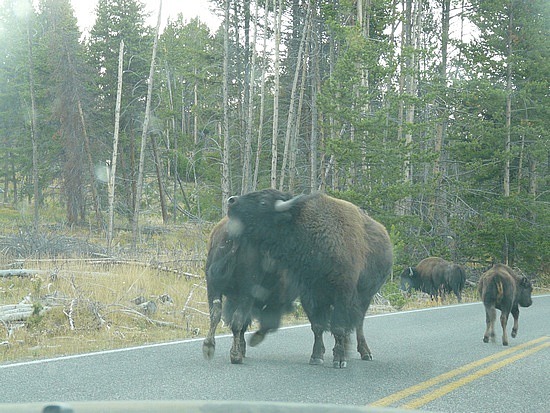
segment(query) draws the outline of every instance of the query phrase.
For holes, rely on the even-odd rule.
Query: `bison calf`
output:
[[[511,332],[512,337],[516,337],[518,328],[519,306],[528,307],[533,303],[531,298],[532,288],[531,282],[525,277],[516,275],[511,268],[503,264],[495,264],[492,268],[483,274],[479,281],[478,289],[486,311],[486,330],[483,339],[484,343],[495,340],[494,324],[496,319],[496,308],[501,311],[500,319],[503,332],[502,343],[504,346],[508,346],[508,338],[506,330],[507,323],[510,312],[512,313],[514,320],[514,324]]]

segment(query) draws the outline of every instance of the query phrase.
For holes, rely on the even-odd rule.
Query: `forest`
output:
[[[3,207],[28,212],[35,232],[50,221],[48,210],[61,209],[63,226],[92,228],[109,246],[118,227],[131,228],[135,243],[144,224],[172,225],[217,221],[225,214],[227,197],[269,187],[297,194],[319,191],[353,202],[387,227],[395,247],[395,266],[410,265],[431,254],[482,268],[501,261],[531,274],[549,274],[550,174],[550,1],[539,0],[209,0],[221,23],[215,32],[198,19],[185,20],[182,15],[151,27],[141,0],[98,0],[93,28],[81,33],[70,0],[1,0],[0,7],[0,201]]]

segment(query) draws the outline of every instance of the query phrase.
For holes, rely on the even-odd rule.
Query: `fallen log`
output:
[[[46,271],[41,270],[27,269],[9,269],[5,270],[0,270],[0,277],[2,278],[13,277],[31,277],[38,274],[42,274],[46,272]]]
[[[135,260],[114,258],[112,257],[107,257],[103,258],[87,258],[43,259],[31,260],[34,262],[42,262],[69,263],[80,262],[92,265],[128,265],[145,267],[160,271],[173,273],[179,276],[183,276],[189,278],[203,278],[203,276],[180,270],[176,268],[172,268],[160,262],[144,262]],[[30,260],[15,260],[12,265],[15,266],[20,265],[24,262],[28,262]],[[23,271],[21,270],[4,270],[7,271]],[[35,270],[27,270],[31,272]]]
[[[20,304],[4,305],[0,306],[0,321],[5,323],[17,321],[25,321],[32,315],[35,310],[33,304],[27,303],[22,303]],[[42,307],[40,313],[47,311],[50,307]]]

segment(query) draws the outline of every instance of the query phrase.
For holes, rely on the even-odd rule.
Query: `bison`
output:
[[[221,318],[230,325],[233,335],[233,343],[230,353],[230,359],[233,364],[241,364],[246,353],[246,344],[244,335],[253,317],[260,321],[260,328],[251,339],[251,344],[255,345],[262,341],[267,333],[278,328],[283,313],[290,311],[297,294],[291,292],[291,286],[287,281],[285,270],[278,270],[271,258],[245,239],[229,236],[231,224],[226,216],[212,230],[209,241],[206,268],[207,294],[210,313],[210,328],[203,344],[203,353],[206,359],[211,359],[215,351],[215,332]]]
[[[422,291],[428,294],[433,298],[446,292],[452,292],[456,295],[458,302],[461,302],[461,294],[466,281],[466,273],[462,266],[450,262],[438,257],[429,257],[424,259],[414,267],[408,267],[401,273],[401,289],[409,292],[411,288]]]
[[[531,292],[532,294],[532,283],[524,276],[519,276],[509,267],[503,264],[496,264],[481,276],[478,286],[478,291],[485,307],[486,317],[486,330],[483,339],[484,343],[495,340],[494,324],[496,319],[496,309],[501,310],[500,320],[503,332],[502,339],[502,344],[506,347],[509,343],[506,328],[510,311],[514,319],[514,323],[511,334],[514,339],[518,330],[519,306],[524,307],[529,307],[532,303]]]
[[[352,329],[356,330],[358,352],[365,361],[373,358],[366,341],[363,330],[363,319],[373,297],[377,293],[391,271],[392,265],[392,244],[385,228],[355,205],[320,193],[293,197],[289,194],[272,189],[267,189],[232,197],[228,201],[228,216],[238,230],[238,236],[258,246],[288,272],[288,277],[297,285],[302,305],[309,319],[314,336],[314,342],[309,364],[323,364],[325,348],[323,341],[323,332],[330,330],[335,340],[333,351],[333,367],[344,368],[347,364],[346,346]]]

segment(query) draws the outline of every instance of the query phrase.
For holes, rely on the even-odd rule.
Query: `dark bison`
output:
[[[401,273],[401,289],[409,292],[411,288],[422,291],[428,294],[433,298],[446,292],[453,292],[456,296],[459,302],[461,302],[461,294],[466,281],[466,275],[463,267],[438,257],[429,257],[424,259],[415,267],[408,267]]]
[[[206,338],[203,343],[203,354],[208,360],[213,357],[215,349],[215,332],[221,318],[230,326],[233,334],[233,343],[230,353],[231,363],[241,364],[247,350],[244,335],[253,317],[259,319],[260,328],[251,339],[251,344],[255,345],[262,341],[267,332],[278,329],[283,313],[291,310],[293,301],[298,294],[292,294],[284,270],[278,270],[273,259],[266,253],[262,253],[256,246],[239,237],[229,237],[231,223],[226,216],[213,229],[210,236],[205,270],[206,276],[208,301],[210,313],[210,327]]]
[[[496,318],[496,308],[501,311],[500,320],[503,332],[502,343],[504,346],[508,346],[508,338],[506,330],[507,323],[510,311],[514,319],[514,323],[511,334],[514,339],[517,335],[519,314],[519,306],[524,307],[529,307],[532,303],[531,292],[532,294],[532,284],[526,277],[517,275],[511,268],[503,264],[496,264],[481,276],[478,286],[478,291],[485,307],[486,317],[486,329],[483,340],[486,343],[495,339],[494,325]]]
[[[310,364],[323,364],[325,350],[322,333],[330,329],[335,339],[333,366],[340,368],[347,367],[346,347],[351,330],[356,330],[358,352],[365,361],[373,358],[364,336],[363,320],[372,298],[379,290],[389,274],[392,266],[392,246],[386,229],[353,204],[319,193],[292,197],[288,194],[271,188],[228,199],[228,216],[239,230],[239,236],[258,246],[288,271],[288,275],[298,286],[302,305],[310,321],[314,337],[314,344]]]

